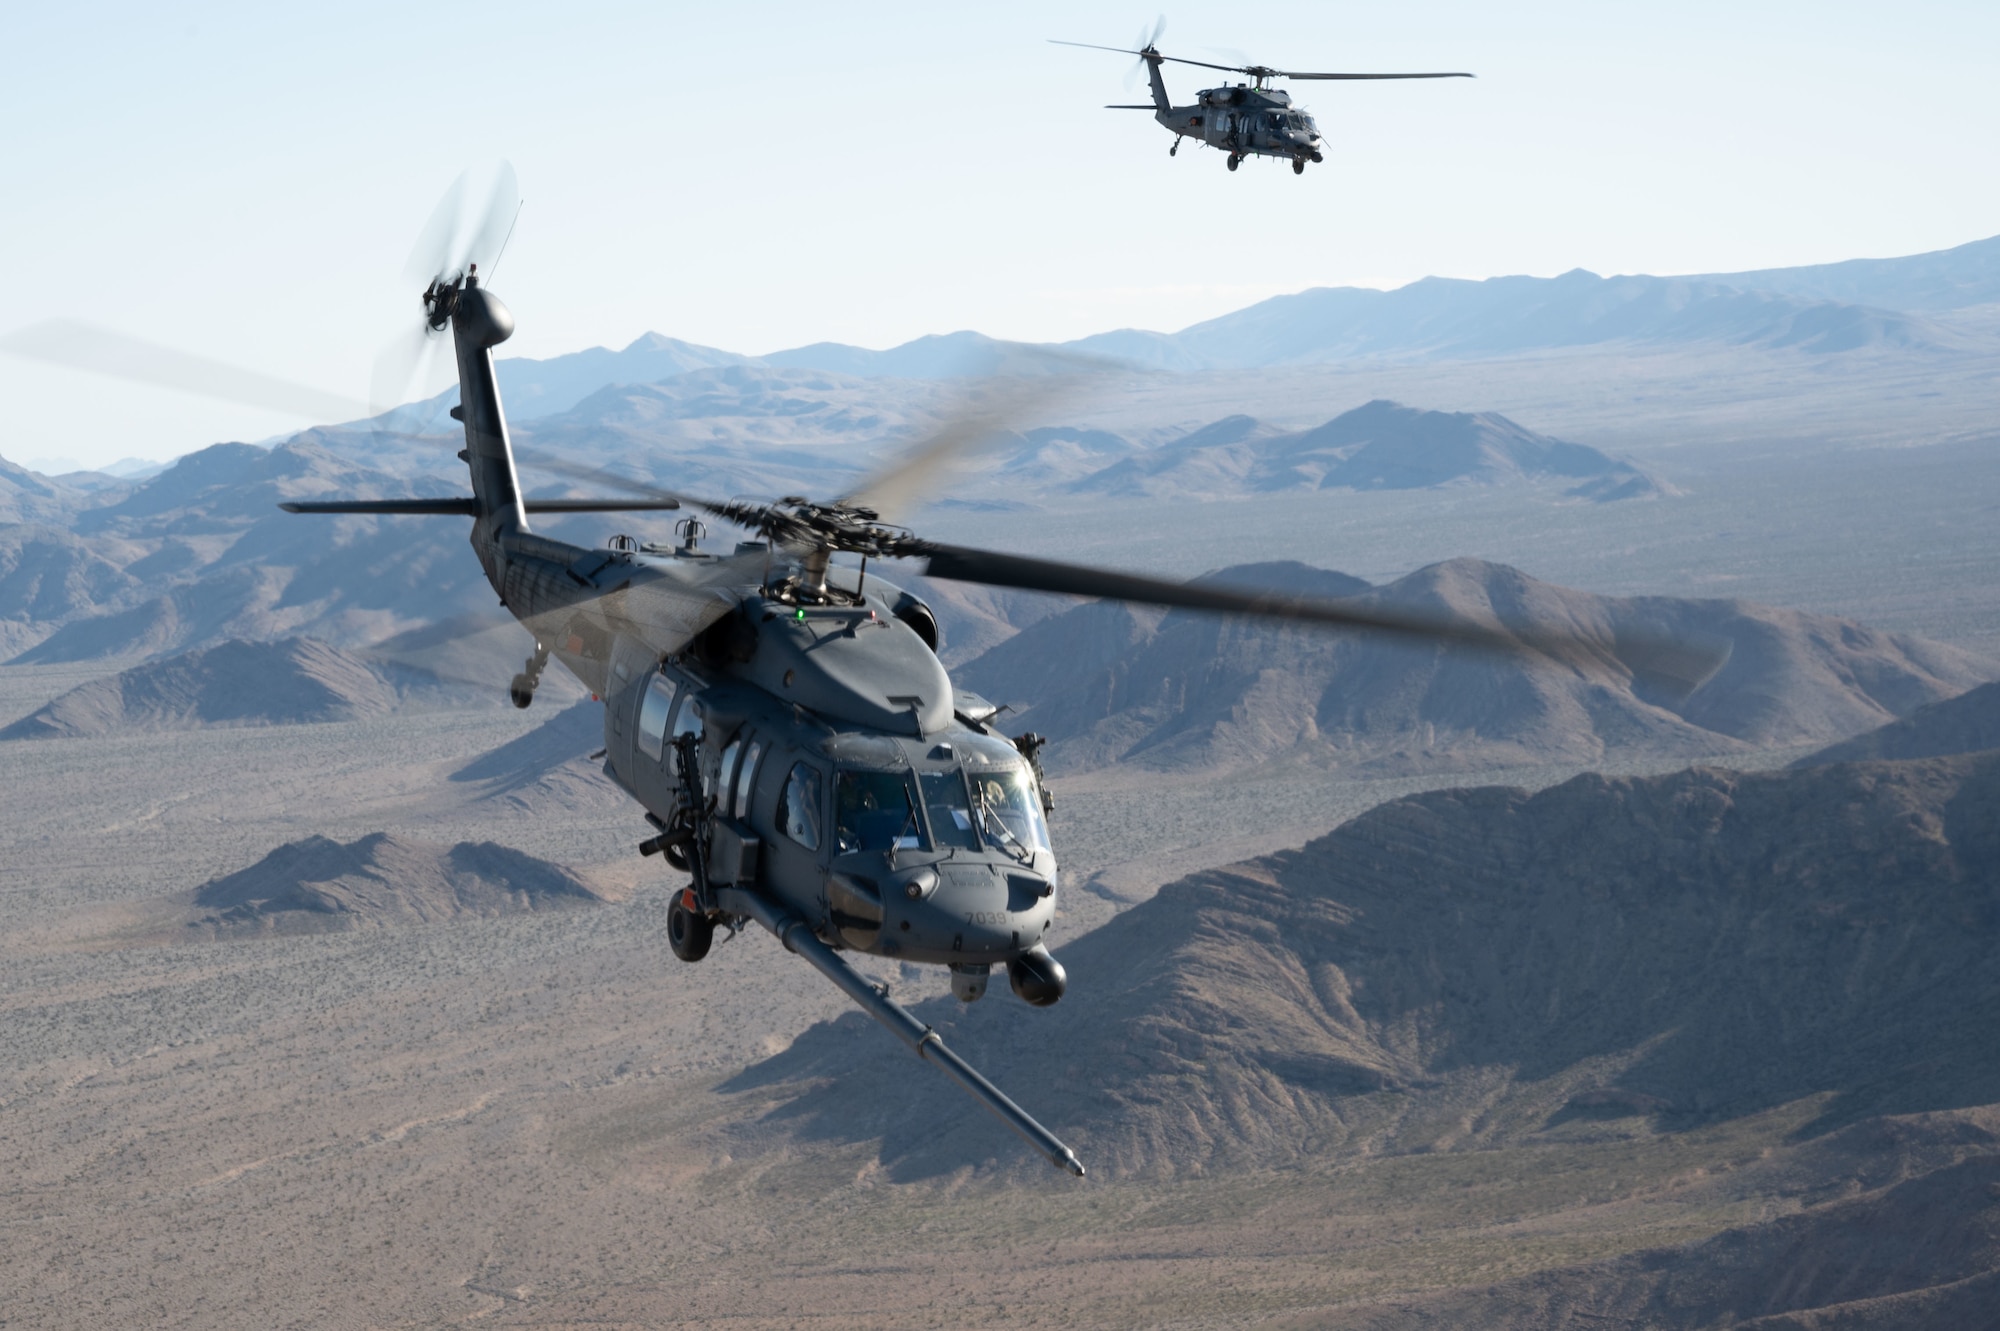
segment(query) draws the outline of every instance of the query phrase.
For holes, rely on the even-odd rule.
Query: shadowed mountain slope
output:
[[[1736,601],[1605,597],[1544,583],[1504,566],[1463,558],[1426,568],[1380,588],[1295,564],[1286,590],[1305,591],[1316,576],[1327,581],[1320,595],[1353,596],[1359,604],[1425,612],[1491,628],[1559,630],[1580,636],[1584,646],[1552,655],[1536,648],[1508,657],[1358,634],[1256,624],[1239,619],[1085,604],[1032,626],[959,670],[965,686],[1018,709],[1016,723],[1052,738],[1051,762],[1068,771],[1127,760],[1168,768],[1254,763],[1303,746],[1318,761],[1389,771],[1594,759],[1611,748],[1638,747],[1692,754],[1826,741],[1857,733],[1990,679],[1993,664],[1952,647],[1834,619]],[[1729,660],[1713,678],[1685,697],[1651,677],[1642,639],[1729,643]],[[1263,586],[1278,566],[1250,566],[1209,576]]]
[[[1610,1324],[1691,1331],[1970,1331],[2000,1326],[2000,1141],[1991,1111],[1960,1116],[1925,1116],[1908,1127],[1953,1143],[1968,1157],[1783,1218],[1733,1228],[1702,1242],[1636,1253],[1599,1264],[1550,1270],[1493,1286],[1315,1319],[1314,1326],[1371,1331],[1460,1326],[1506,1331],[1581,1331]],[[1867,1184],[1855,1177],[1849,1183],[1857,1193]]]
[[[1092,1168],[1146,1176],[1539,1141],[1579,1118],[1678,1131],[1823,1096],[1810,1136],[1872,1116],[1971,1107],[2000,1101],[1991,1034],[2000,1006],[2000,755],[1753,774],[1704,769],[1645,779],[1580,778],[1539,794],[1496,788],[1432,792],[1381,806],[1302,848],[1184,879],[1057,952],[1070,970],[1071,994],[1048,1011],[992,998],[964,1009],[940,998],[919,1013],[1074,1145]],[[1010,1156],[1004,1131],[908,1070],[907,1057],[856,1013],[821,1027],[735,1082],[735,1090],[789,1083],[796,1096],[769,1125],[856,1141],[882,1136],[884,1161],[907,1177]]]
[[[78,686],[0,731],[0,740],[80,737],[122,732],[300,724],[384,715],[413,699],[447,703],[460,693],[431,675],[365,659],[313,639],[292,638],[271,642],[232,641],[151,662]]]
[[[43,522],[61,522],[92,501],[88,493],[0,457],[0,523]]]
[[[1905,718],[1816,753],[1800,761],[1799,766],[1838,762],[1933,757],[2000,749],[2000,682],[1974,688],[1956,697],[1924,706]]]
[[[252,866],[208,883],[192,893],[189,926],[225,932],[311,932],[420,923],[597,904],[602,900],[582,879],[558,865],[491,842],[465,842],[449,847],[376,833],[344,845],[319,835],[283,845]]]
[[[189,455],[109,505],[82,513],[75,534],[24,536],[41,529],[0,529],[0,615],[30,613],[6,599],[60,589],[61,599],[38,624],[40,641],[16,661],[42,663],[161,653],[238,638],[267,639],[302,633],[346,643],[369,642],[410,626],[491,605],[489,592],[465,545],[467,525],[463,518],[291,515],[276,506],[287,499],[396,498],[463,493],[442,480],[405,478],[363,467],[302,439],[272,449],[227,443]]]

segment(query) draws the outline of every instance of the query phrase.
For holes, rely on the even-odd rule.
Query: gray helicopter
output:
[[[1183,137],[1226,152],[1228,170],[1236,171],[1246,156],[1266,156],[1290,161],[1295,174],[1303,174],[1307,164],[1324,161],[1321,136],[1313,116],[1294,106],[1289,92],[1265,85],[1273,79],[1358,81],[1404,79],[1472,78],[1472,73],[1450,72],[1372,74],[1283,71],[1260,65],[1228,66],[1164,55],[1156,47],[1165,25],[1163,18],[1130,49],[1051,39],[1058,44],[1137,55],[1148,74],[1153,101],[1148,104],[1111,104],[1107,109],[1152,110],[1157,121],[1175,136],[1168,155],[1176,155]],[[1201,89],[1192,105],[1174,107],[1164,85],[1161,66],[1166,61],[1250,76],[1252,82]]]
[[[1666,691],[1692,690],[1727,658],[1711,646],[1488,627],[1411,611],[1158,578],[943,544],[882,519],[981,432],[965,421],[952,422],[839,500],[720,501],[660,491],[598,469],[548,458],[538,465],[598,479],[634,498],[525,499],[496,381],[492,351],[515,331],[512,313],[480,278],[479,261],[496,259],[514,208],[510,177],[477,220],[456,186],[418,248],[424,316],[412,346],[454,348],[470,495],[459,498],[285,502],[291,513],[461,516],[471,519],[470,544],[501,604],[532,632],[533,650],[508,689],[515,706],[529,707],[551,660],[573,673],[604,706],[604,770],[637,801],[653,833],[637,846],[689,877],[669,904],[668,943],[682,961],[700,962],[720,929],[757,922],[1061,1168],[1085,1173],[1073,1151],[943,1044],[942,1038],[844,960],[845,952],[946,967],[959,1000],[979,1000],[995,967],[1024,1002],[1046,1007],[1063,997],[1068,977],[1047,946],[1060,886],[1037,736],[1003,734],[994,704],[952,684],[938,657],[939,621],[924,600],[880,576],[882,561],[901,561],[932,578],[1359,630],[1516,655],[1526,649],[1568,662],[1614,660]],[[45,359],[252,401],[206,362],[65,326],[6,346]],[[677,524],[677,544],[649,544],[619,535],[595,549],[536,534],[531,514],[678,509],[698,511],[747,533],[726,553],[702,548],[705,526],[691,513]],[[288,385],[257,379],[260,404]]]

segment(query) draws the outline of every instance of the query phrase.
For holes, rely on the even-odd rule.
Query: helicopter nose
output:
[[[1005,868],[986,864],[947,865],[909,877],[895,911],[900,918],[895,935],[907,949],[950,954],[970,961],[1011,959],[1041,941],[1054,914],[1053,884],[1024,867]]]

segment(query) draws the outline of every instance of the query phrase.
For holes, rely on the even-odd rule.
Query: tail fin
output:
[[[1148,67],[1148,75],[1155,108],[1158,113],[1164,114],[1172,110],[1172,105],[1164,85],[1162,70],[1163,59],[1156,54],[1149,53],[1142,55]]]
[[[459,370],[460,403],[452,414],[463,422],[466,445],[461,457],[468,463],[477,511],[472,543],[481,548],[506,533],[529,530],[511,445],[495,377],[492,349],[512,336],[515,321],[505,305],[478,284],[477,276],[468,276],[451,315]]]

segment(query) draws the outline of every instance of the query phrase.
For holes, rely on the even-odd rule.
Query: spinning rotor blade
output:
[[[1267,70],[1261,72],[1268,78],[1303,80],[1341,80],[1346,81],[1457,78],[1475,78],[1476,75],[1466,72],[1378,73],[1319,73]]]
[[[932,493],[953,465],[968,460],[983,447],[991,447],[1031,412],[1049,408],[1073,397],[1081,388],[1075,377],[1031,379],[1017,378],[990,380],[981,399],[963,398],[947,416],[926,435],[872,472],[838,503],[872,510],[892,523]],[[1080,369],[1091,363],[1075,357],[1074,362]],[[1068,364],[1073,358],[1057,356]]]
[[[620,491],[635,498],[665,507],[693,507],[719,516],[731,506],[724,503],[706,500],[670,491],[650,481],[626,475],[588,464],[516,446],[514,450],[517,465],[563,476]]]
[[[352,399],[180,351],[73,320],[55,318],[0,337],[0,351],[111,377],[177,390],[253,407],[282,412],[318,422],[353,420],[369,414],[366,405]]]
[[[1184,58],[1159,55],[1162,60],[1226,72],[1246,74],[1259,79],[1336,80],[1381,80],[1446,78],[1459,77],[1472,78],[1477,76],[1463,72],[1375,73],[1341,73],[1285,71],[1263,66],[1253,65],[1232,66]],[[1074,45],[1086,45],[1078,43],[1062,43]]]
[[[1402,637],[1460,644],[1485,650],[1515,653],[1526,649],[1564,658],[1580,653],[1612,656],[1653,683],[1689,694],[1725,665],[1730,651],[1727,642],[1690,642],[1650,636],[1626,636],[1611,644],[1575,634],[1527,629],[1497,629],[1424,612],[1317,598],[1275,594],[1203,583],[1181,583],[1084,566],[912,540],[897,553],[927,559],[926,576],[980,584],[1393,633]]]
[[[422,323],[398,335],[376,357],[371,378],[370,403],[366,413],[370,418],[382,415],[411,401],[430,396],[443,387],[411,396],[412,386],[427,387],[439,378],[440,353],[447,341],[447,335],[433,331]]]
[[[473,170],[464,171],[445,192],[419,236],[402,273],[406,283],[420,288],[434,279],[461,277],[472,264],[492,265],[504,244],[520,208],[516,174],[510,162],[502,161],[476,178]]]
[[[1143,55],[1143,50],[1139,48],[1116,48],[1098,44],[1082,43],[1057,39],[1047,39],[1052,44],[1059,44],[1088,49],[1095,49],[1130,54]]]
[[[467,276],[471,268],[483,266],[487,276],[506,245],[521,206],[514,168],[503,160],[486,172],[462,172],[442,197],[422,230],[403,271],[403,280],[412,288],[426,292],[434,283],[449,287]],[[431,327],[428,319],[395,338],[377,356],[371,381],[371,415],[379,415],[409,401],[413,384],[423,397],[442,390],[436,365],[445,331]]]

